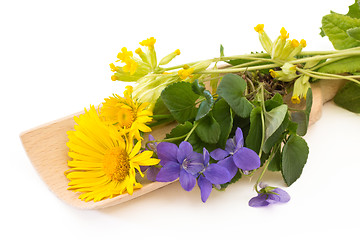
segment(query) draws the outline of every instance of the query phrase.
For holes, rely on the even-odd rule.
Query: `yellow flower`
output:
[[[131,76],[132,75],[134,74],[138,67],[138,63],[132,59],[130,58],[129,58],[125,61],[126,65],[122,67],[122,68],[124,72],[129,72]]]
[[[113,64],[115,63],[110,63],[109,66],[110,64],[110,68],[112,72],[120,71],[118,70],[120,69]]]
[[[99,201],[107,198],[111,198],[126,193],[132,194],[134,190],[143,187],[135,178],[136,170],[143,176],[139,166],[149,166],[158,164],[160,160],[152,158],[153,151],[142,151],[140,154],[141,142],[140,140],[135,145],[125,137],[121,135],[115,127],[102,122],[94,106],[91,106],[90,110],[75,118],[77,125],[75,125],[75,131],[68,131],[69,140],[67,143],[69,150],[68,156],[73,159],[68,161],[69,170],[65,172],[66,177],[70,180],[68,189],[81,193],[79,198],[85,201]]]
[[[169,54],[160,60],[159,65],[165,65],[167,64],[177,56],[180,55],[180,50],[178,49],[173,52]]]
[[[258,24],[255,28],[254,26],[255,31],[259,33],[260,34],[264,32],[264,24]]]
[[[131,51],[127,51],[127,49],[128,48],[124,47],[121,49],[121,53],[120,51],[117,56],[119,60],[116,61],[120,61],[125,62],[130,58],[133,57],[133,53]]]
[[[178,71],[178,74],[182,80],[184,80],[188,78],[189,76],[190,78],[194,75],[191,74],[194,72],[194,68],[185,68],[187,69],[182,69]]]
[[[151,50],[154,49],[154,45],[156,41],[157,40],[153,37],[152,37],[150,38],[149,38],[140,42],[139,44],[142,46],[146,46],[147,47]]]
[[[255,30],[255,31],[259,33],[259,39],[262,46],[267,53],[271,54],[272,50],[272,46],[273,44],[271,40],[268,36],[264,30],[264,24],[259,24],[254,28]]]
[[[306,42],[303,38],[300,42],[300,44],[301,44],[303,48],[305,48],[307,44],[306,43]]]
[[[299,104],[302,97],[303,98],[306,100],[306,98],[307,92],[310,87],[311,89],[311,86],[309,82],[310,77],[307,75],[303,75],[297,79],[296,80],[294,84],[293,90],[293,94],[291,100],[294,104]]]
[[[151,119],[152,112],[146,109],[149,103],[140,103],[137,101],[132,99],[132,92],[133,90],[131,86],[127,86],[124,92],[124,98],[114,93],[113,97],[106,98],[104,103],[102,103],[101,116],[106,123],[110,125],[114,125],[116,127],[125,134],[129,134],[130,138],[134,137],[139,140],[142,139],[139,132],[150,132],[152,129],[145,124],[153,120]]]
[[[280,36],[282,40],[285,40],[289,38],[289,34],[283,26],[280,31],[281,36]]]

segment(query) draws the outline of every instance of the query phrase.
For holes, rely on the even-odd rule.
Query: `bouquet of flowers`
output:
[[[283,27],[276,39],[271,39],[265,31],[263,23],[254,27],[264,51],[243,55],[225,56],[224,46],[220,46],[219,56],[212,59],[197,61],[169,67],[169,63],[180,54],[179,48],[158,61],[155,49],[156,39],[152,37],[140,42],[140,47],[133,52],[124,47],[117,55],[118,60],[110,65],[113,81],[131,82],[133,86],[127,86],[122,96],[115,94],[109,97],[98,107],[92,106],[74,119],[76,123],[73,130],[67,131],[68,168],[65,172],[69,190],[74,191],[81,200],[97,202],[145,193],[151,190],[141,188],[150,184],[154,190],[178,179],[184,191],[191,191],[197,184],[200,189],[202,202],[206,202],[213,190],[224,191],[229,185],[250,177],[257,171],[261,171],[254,187],[256,194],[248,203],[253,207],[266,206],[273,203],[290,201],[290,195],[285,191],[275,186],[270,186],[261,181],[266,171],[279,172],[288,187],[300,177],[308,158],[309,148],[303,137],[312,121],[311,117],[316,86],[322,81],[339,82],[340,90],[336,92],[334,100],[339,106],[360,114],[360,1],[356,0],[346,15],[332,13],[323,17],[321,34],[328,37],[336,51],[303,51],[307,44],[305,40],[289,39],[289,34]]]

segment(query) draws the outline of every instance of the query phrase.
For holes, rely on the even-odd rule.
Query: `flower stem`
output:
[[[258,194],[259,192],[259,191],[257,187],[258,187],[258,185],[263,177],[270,163],[274,157],[279,148],[281,144],[278,144],[277,146],[273,148],[273,150],[270,155],[268,159],[265,164],[264,163],[263,169],[261,173],[254,186],[254,188]]]
[[[189,132],[184,140],[185,141],[187,141],[188,140],[190,136],[199,124],[201,122],[197,121]]]
[[[265,119],[264,114],[266,111],[265,107],[264,92],[264,88],[263,84],[260,85],[261,93],[260,99],[261,101],[261,108],[262,106],[261,113],[262,131],[262,136],[260,148],[259,153],[259,158],[261,158],[263,150],[262,151],[265,140]]]
[[[358,50],[354,50],[352,49],[351,51],[347,50],[338,51],[334,53],[325,55],[308,57],[298,59],[291,61],[288,62],[292,64],[304,63],[308,61],[322,60],[332,58],[344,57],[355,56],[360,56],[360,51]]]

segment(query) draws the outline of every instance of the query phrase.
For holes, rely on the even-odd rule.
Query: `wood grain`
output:
[[[74,116],[77,116],[84,112],[82,112],[57,120],[24,132],[20,136],[25,150],[32,164],[42,179],[56,196],[65,202],[75,207],[82,209],[96,209],[108,207],[130,200],[167,185],[171,183],[151,182],[142,182],[143,188],[134,191],[133,195],[125,194],[98,202],[85,202],[77,198],[81,194],[67,190],[69,180],[65,177],[64,172],[68,170],[67,161],[69,160],[68,153],[69,148],[65,145],[68,140],[67,131],[73,130],[75,125]],[[313,106],[310,118],[310,125],[314,123],[321,117],[322,105],[333,98],[338,90],[344,83],[344,81],[328,80],[322,80],[312,86],[313,94]],[[161,139],[174,127],[173,123],[153,130],[152,135],[157,139]]]

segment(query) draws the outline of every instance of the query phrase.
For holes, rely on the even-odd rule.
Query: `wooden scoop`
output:
[[[162,187],[171,183],[151,182],[143,180],[143,188],[134,191],[133,195],[125,194],[98,202],[87,202],[83,201],[78,198],[80,194],[69,190],[67,190],[69,181],[63,173],[69,169],[67,163],[69,159],[68,154],[68,148],[66,145],[68,138],[66,132],[74,129],[75,122],[73,117],[84,113],[79,111],[79,113],[54,121],[21,133],[20,137],[27,154],[33,165],[42,179],[56,196],[72,206],[83,209],[98,209],[112,206],[132,199]],[[333,98],[340,87],[344,84],[344,80],[322,80],[312,85],[313,97],[313,104],[310,117],[310,125],[314,123],[321,117],[322,109],[322,105]],[[155,128],[151,134],[157,139],[162,139],[176,124],[170,124],[159,128]],[[289,102],[289,98],[284,100]]]

